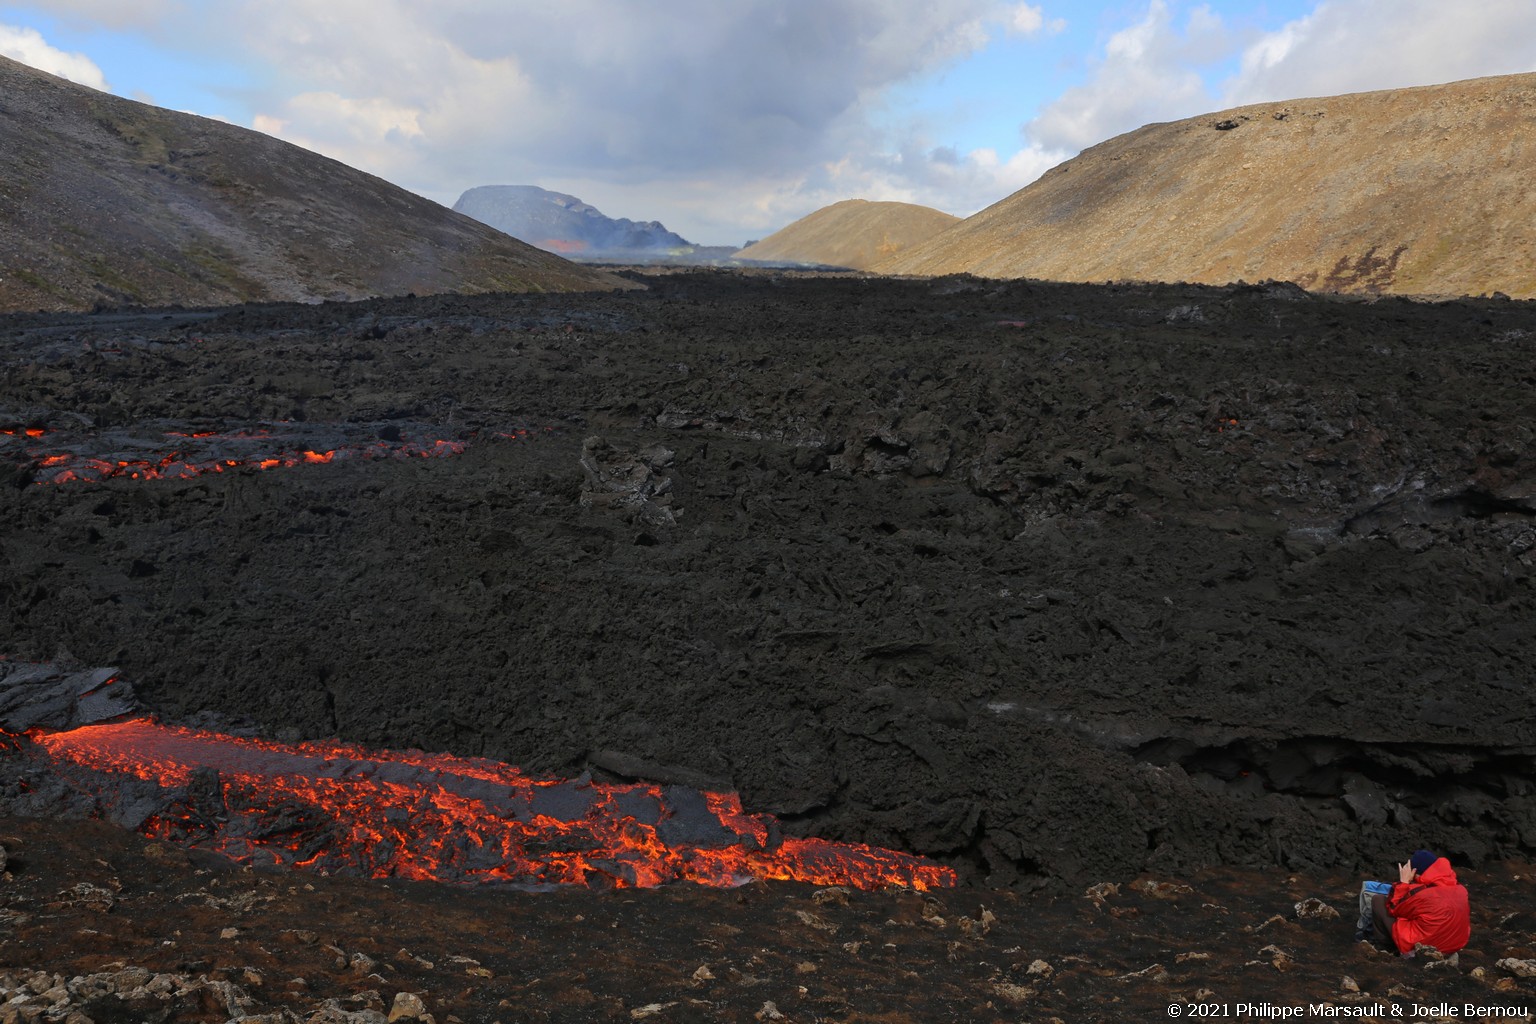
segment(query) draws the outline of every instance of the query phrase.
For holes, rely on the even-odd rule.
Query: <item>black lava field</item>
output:
[[[1425,845],[1466,864],[1536,856],[1536,592],[1536,307],[1492,298],[1429,303],[1318,297],[1287,286],[1089,286],[692,271],[644,276],[648,292],[594,295],[449,297],[191,311],[0,317],[0,653],[16,661],[117,669],[162,721],[287,743],[320,740],[493,759],[550,776],[737,792],[746,813],[775,815],[784,833],[887,847],[940,860],[967,882],[1030,888],[1222,865],[1350,871]],[[0,807],[27,796],[3,780]]]

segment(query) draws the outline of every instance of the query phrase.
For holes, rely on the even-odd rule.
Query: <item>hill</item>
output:
[[[530,185],[479,186],[463,192],[453,209],[543,250],[570,256],[595,257],[693,250],[695,245],[655,221],[644,222],[611,218],[576,197]]]
[[[1028,277],[1072,281],[1124,279],[1217,283],[1277,279],[1324,291],[1445,295],[1497,293],[1536,298],[1532,225],[1536,220],[1536,193],[1527,184],[1536,174],[1536,135],[1530,128],[1536,107],[1536,73],[1472,80],[1444,85],[1251,105],[1166,124],[1150,125],[1090,148],[1025,188],[924,244],[878,265],[881,273],[924,275],[967,273],[996,278]]]
[[[785,262],[868,269],[925,241],[961,220],[957,217],[932,208],[899,202],[874,202],[854,198],[822,208],[736,253],[738,259],[766,262]]]
[[[0,268],[0,310],[89,308],[98,303],[214,305],[252,300],[312,300],[406,293],[608,289],[626,283],[543,253],[371,175],[257,132],[104,94],[0,57]]]

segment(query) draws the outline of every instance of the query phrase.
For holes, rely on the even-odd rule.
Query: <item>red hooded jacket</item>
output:
[[[1418,942],[1430,946],[1445,954],[1456,952],[1466,945],[1470,936],[1470,916],[1467,890],[1459,882],[1448,860],[1442,856],[1435,861],[1412,882],[1396,884],[1386,902],[1387,909],[1394,918],[1392,937],[1400,952],[1411,953]]]

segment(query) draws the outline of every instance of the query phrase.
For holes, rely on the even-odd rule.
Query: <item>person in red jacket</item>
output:
[[[1405,863],[1398,865],[1399,883],[1389,886],[1385,883],[1369,882],[1363,884],[1360,903],[1361,917],[1356,935],[1357,939],[1368,939],[1377,932],[1404,956],[1411,955],[1418,944],[1430,946],[1447,955],[1463,948],[1470,938],[1470,914],[1467,890],[1459,882],[1448,860],[1427,850],[1419,850]]]

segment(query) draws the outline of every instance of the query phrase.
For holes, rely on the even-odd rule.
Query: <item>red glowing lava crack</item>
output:
[[[955,885],[955,871],[923,858],[876,847],[782,836],[772,816],[744,812],[736,795],[672,786],[536,780],[498,761],[407,751],[378,751],[337,743],[282,744],[163,725],[142,718],[29,734],[71,786],[94,796],[105,817],[145,834],[217,851],[240,861],[369,876],[465,882],[653,886],[679,880],[724,887],[759,877],[875,889],[894,885],[923,890]]]
[[[12,457],[32,466],[34,484],[65,484],[123,478],[138,480],[182,479],[240,469],[260,470],[361,459],[441,458],[462,454],[471,442],[465,438],[443,438],[440,429],[414,424],[301,424],[278,422],[227,430],[167,429],[167,424],[90,433],[55,431],[37,427],[0,429],[0,457]],[[528,427],[485,432],[485,439],[522,441],[537,436]]]

